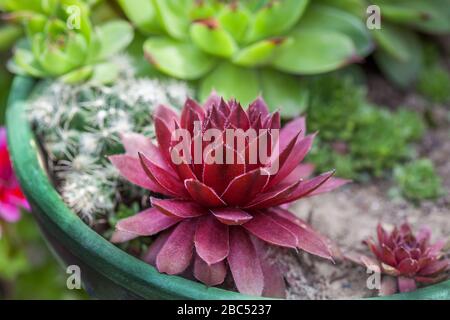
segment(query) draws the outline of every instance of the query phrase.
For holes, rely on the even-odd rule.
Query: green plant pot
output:
[[[32,213],[40,227],[51,249],[64,265],[78,265],[81,270],[81,277],[85,288],[92,297],[103,299],[245,299],[250,297],[233,292],[215,288],[209,288],[199,283],[175,276],[170,276],[160,273],[153,267],[119,249],[98,234],[79,219],[77,215],[66,206],[49,180],[41,160],[40,154],[30,125],[27,119],[26,110],[27,99],[33,89],[35,83],[32,79],[24,77],[16,77],[10,93],[7,114],[7,128],[10,153],[15,170],[23,190],[32,206]],[[419,290],[414,293],[395,295],[387,299],[450,299],[450,281]]]

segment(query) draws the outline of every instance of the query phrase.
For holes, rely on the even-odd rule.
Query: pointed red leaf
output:
[[[313,173],[315,169],[315,166],[311,164],[299,164],[285,179],[284,177],[283,183],[290,184],[292,184],[300,180],[303,180],[309,178]]]
[[[186,197],[187,193],[181,181],[170,173],[155,164],[141,153],[139,154],[140,158],[141,164],[145,172],[155,183],[159,185],[166,190],[166,194],[168,193],[173,196]]]
[[[157,256],[169,237],[171,233],[172,230],[168,230],[157,236],[157,237],[152,243],[143,257],[143,260],[153,266],[156,266],[156,262]]]
[[[331,178],[324,183],[322,185],[312,192],[308,194],[308,197],[315,196],[321,194],[330,192],[336,189],[348,184],[352,182],[352,180],[336,178],[331,177]]]
[[[228,205],[232,206],[236,206],[245,204],[264,189],[268,182],[270,177],[268,173],[263,174],[263,169],[258,168],[234,178],[223,193],[221,197]]]
[[[300,132],[299,139],[303,139],[305,137],[306,131],[306,121],[305,117],[300,117],[293,120],[288,123],[281,129],[280,134],[280,150],[283,150],[286,146],[288,142]]]
[[[194,265],[194,275],[196,279],[208,286],[216,286],[222,284],[224,281],[227,273],[227,269],[224,260],[212,265],[209,265],[204,261],[196,254]]]
[[[423,268],[419,271],[419,274],[424,276],[428,276],[445,271],[446,270],[450,267],[450,261],[446,259],[442,259],[444,260],[436,260],[429,263]]]
[[[401,262],[402,260],[411,258],[411,256],[409,252],[404,248],[403,247],[399,247],[394,250],[394,255],[397,263]]]
[[[382,261],[383,262],[391,266],[396,266],[396,262],[394,253],[393,252],[387,245],[383,244],[382,243],[380,250]]]
[[[415,280],[410,278],[403,277],[399,277],[398,280],[398,285],[399,291],[403,293],[415,291],[417,288],[417,286]]]
[[[263,118],[263,125],[262,123],[263,128],[272,129],[280,129],[281,125],[280,113],[277,111],[266,116],[266,118]]]
[[[290,194],[288,198],[281,202],[277,202],[277,205],[292,202],[304,197],[308,196],[325,183],[334,175],[335,171],[333,170],[313,178],[300,183],[296,189]]]
[[[292,248],[296,248],[298,245],[298,240],[296,236],[288,229],[281,225],[276,221],[269,215],[264,212],[258,212],[254,214],[253,219],[243,225],[243,227],[255,236],[262,240],[275,245],[285,247]]]
[[[417,260],[414,260],[410,258],[408,258],[403,260],[397,265],[397,269],[403,274],[408,275],[415,274],[418,270],[418,264]]]
[[[195,201],[202,205],[206,207],[217,207],[225,205],[225,204],[213,189],[197,180],[191,179],[185,181],[185,187],[188,192]]]
[[[176,112],[172,109],[168,107],[163,105],[159,105],[156,110],[155,109],[154,116],[155,120],[158,119],[162,120],[168,127],[168,128],[173,129],[174,121],[178,121],[178,116]]]
[[[214,89],[204,104],[204,108],[207,112],[208,111],[214,106],[218,106],[220,104],[221,98],[218,96],[216,91]]]
[[[172,133],[175,129],[175,125],[173,124],[169,126],[166,122],[159,118],[155,117],[154,121],[154,125],[156,138],[158,142],[158,147],[162,154],[165,158],[167,163],[168,163],[172,166],[173,164],[170,152],[172,145],[172,138]]]
[[[397,285],[397,279],[393,277],[389,276],[383,276],[381,283],[380,291],[380,295],[383,296],[387,296],[395,294],[398,290]]]
[[[185,220],[187,221],[180,222],[172,232],[158,254],[156,260],[156,265],[159,271],[165,273],[172,275],[179,274],[186,270],[190,263],[192,258],[194,244],[193,242],[196,225],[196,220]]]
[[[297,138],[295,145],[291,146],[290,144],[284,149],[280,155],[279,162],[279,171],[274,175],[269,183],[269,186],[275,185],[283,181],[300,163],[305,157],[310,150],[312,146],[314,139],[315,135],[309,135],[303,139]],[[287,151],[287,154],[283,154]]]
[[[266,103],[265,102],[261,96],[259,96],[255,101],[251,103],[247,111],[248,117],[252,125],[253,128],[256,121],[257,123],[258,119],[264,118],[269,114],[269,110]]]
[[[221,145],[216,147],[223,150],[223,163],[211,163],[205,162],[203,171],[203,183],[209,186],[214,189],[217,194],[222,194],[232,180],[236,177],[241,175],[245,173],[245,161],[241,156],[239,162],[238,159],[239,155],[232,149],[226,145]],[[226,154],[230,152],[233,156],[233,160],[231,164],[226,164]],[[205,160],[207,162],[212,152],[217,152],[212,150],[206,156]]]
[[[209,214],[209,211],[196,203],[189,200],[167,199],[160,199],[151,197],[152,206],[158,209],[162,213],[172,217],[185,219],[190,218],[198,217],[204,215]]]
[[[154,192],[163,194],[168,195],[172,194],[168,192],[157,183],[156,183],[151,179],[148,176],[145,172],[138,158],[135,158],[129,155],[115,155],[109,157],[109,159],[113,165],[117,168],[122,176],[129,181],[137,185],[150,190]]]
[[[194,240],[197,254],[210,266],[223,260],[228,256],[229,250],[229,239],[228,226],[220,222],[211,215],[202,218],[198,222]]]
[[[205,110],[195,101],[189,98],[188,98],[185,103],[181,116],[181,128],[186,129],[192,134],[194,130],[194,121],[203,121],[205,114]]]
[[[264,278],[258,255],[257,255],[254,247],[246,232],[240,227],[232,227],[230,230],[230,252],[227,259],[234,281],[239,292],[243,294],[257,296],[261,296],[264,286]]]
[[[135,239],[139,237],[139,235],[136,235],[136,234],[118,230],[115,230],[110,239],[110,242],[113,243],[122,243],[127,242],[131,240]]]
[[[225,127],[228,128],[239,128],[245,131],[247,131],[250,127],[250,122],[248,118],[247,114],[242,107],[237,101],[233,100],[230,103],[230,113],[228,116]]]
[[[141,236],[150,236],[158,233],[172,226],[180,221],[180,219],[169,217],[163,214],[158,210],[154,208],[151,208],[130,217],[121,220],[117,223],[115,227],[117,230],[127,232]]]
[[[269,257],[268,246],[262,241],[255,237],[251,238],[257,254],[259,258],[264,278],[264,285],[263,296],[267,297],[276,298],[286,298],[286,288],[284,278],[279,268],[273,261],[269,261]]]
[[[150,138],[148,138],[141,134],[135,133],[125,133],[121,135],[121,141],[124,147],[127,154],[136,158],[138,158],[138,153],[141,152],[145,154],[147,150],[152,148],[154,146]]]
[[[311,254],[316,255],[322,257],[326,259],[332,260],[332,254],[330,249],[323,236],[316,232],[312,228],[302,221],[297,223],[283,217],[278,213],[278,212],[274,212],[271,216],[276,222],[290,231],[297,237],[298,243],[297,247]]]
[[[245,211],[238,208],[227,207],[225,208],[220,208],[210,209],[211,213],[222,223],[228,225],[241,225],[249,221],[254,217]]]

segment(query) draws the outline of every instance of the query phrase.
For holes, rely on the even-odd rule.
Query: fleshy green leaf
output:
[[[332,0],[320,0],[320,3],[335,7],[350,13],[360,18],[362,18],[366,17],[366,10],[368,5],[365,0],[338,0],[340,1]]]
[[[289,39],[272,39],[268,40],[263,40],[255,43],[247,47],[240,50],[232,59],[235,64],[248,67],[253,67],[267,64],[267,63],[271,62],[273,57],[276,52],[276,49],[286,41],[289,41]]]
[[[417,77],[422,67],[422,48],[419,40],[414,33],[402,28],[384,23],[382,29],[374,31],[373,33],[378,43],[379,48],[375,54],[375,59],[378,65],[386,76],[393,82],[401,87],[406,87],[412,83]]]
[[[21,48],[16,48],[14,55],[12,59],[8,65],[8,69],[12,72],[19,74],[25,74],[30,75],[36,77],[42,77],[46,75],[46,74],[39,65],[31,51]]]
[[[298,77],[282,73],[275,70],[265,69],[260,71],[263,97],[269,106],[274,110],[278,108],[283,118],[291,118],[299,115],[304,112],[307,106],[308,96],[308,92],[303,82]]]
[[[357,50],[358,55],[365,56],[372,50],[374,46],[369,31],[362,21],[357,17],[342,10],[327,6],[321,5],[312,5],[307,10],[296,28],[296,29],[301,31],[309,29],[320,30],[328,30],[341,33],[351,38]]]
[[[144,33],[157,34],[161,33],[162,29],[157,16],[156,10],[151,0],[118,0],[118,2],[128,18],[140,31]]]
[[[216,58],[206,54],[192,44],[181,42],[167,38],[160,37],[156,37],[145,40],[144,47],[145,56],[148,60],[155,65],[155,67],[164,73],[170,76],[186,80],[194,80],[200,78],[210,71],[216,65]]]
[[[271,1],[264,5],[256,14],[249,28],[246,38],[247,42],[253,42],[268,37],[277,36],[291,29],[299,20],[308,5],[309,0],[287,0],[283,1]]]
[[[430,0],[426,1],[420,0],[399,0],[394,2],[390,1],[379,1],[383,17],[387,20],[395,23],[409,25],[421,31],[425,32],[442,34],[450,32],[450,10],[447,9],[450,7],[450,0]]]
[[[22,33],[22,29],[20,27],[13,25],[5,25],[0,27],[0,51],[6,50],[10,48],[17,39],[21,37]]]
[[[64,82],[70,84],[74,84],[79,83],[89,78],[92,74],[93,69],[92,66],[86,66],[77,69],[66,74],[59,78]]]
[[[99,60],[107,58],[119,52],[124,49],[130,44],[133,39],[133,30],[130,24],[127,22],[119,20],[115,20],[113,21],[109,21],[105,23],[97,28],[97,37],[100,43],[100,50],[97,57]]]
[[[190,34],[193,41],[199,48],[208,53],[217,56],[227,58],[232,56],[237,49],[237,45],[232,37],[227,31],[220,27],[218,22],[214,20],[205,20],[201,21],[195,22],[191,25]]]
[[[235,98],[244,105],[248,105],[261,91],[257,71],[252,69],[242,68],[225,62],[221,64],[201,81],[199,92],[200,100],[205,102],[212,90],[216,90],[218,94],[225,97],[226,99]]]
[[[93,72],[90,81],[100,84],[104,84],[104,85],[113,83],[118,77],[119,75],[119,70],[118,66],[113,63],[109,62],[105,62],[105,63],[98,64],[94,66]]]
[[[297,31],[292,36],[293,40],[279,47],[273,62],[273,66],[277,69],[286,72],[296,74],[313,74],[331,71],[339,68],[354,61],[356,54],[356,49],[351,39],[343,34],[330,31],[308,30],[306,31]]]
[[[234,39],[239,43],[243,40],[250,20],[250,14],[246,8],[240,6],[240,3],[225,6],[219,14],[218,19],[222,27],[231,34]],[[233,5],[239,6],[238,8],[232,8]]]
[[[193,0],[153,0],[154,5],[158,15],[159,20],[167,33],[172,37],[179,40],[187,38],[190,24],[188,12],[189,14]]]

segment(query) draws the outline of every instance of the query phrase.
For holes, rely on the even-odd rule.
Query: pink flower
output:
[[[278,270],[267,258],[269,245],[302,250],[331,260],[331,253],[325,239],[309,226],[281,206],[299,199],[327,192],[344,184],[349,181],[332,178],[334,170],[311,179],[306,178],[312,171],[312,165],[300,164],[311,148],[315,135],[305,135],[305,118],[295,119],[279,131],[280,139],[271,144],[270,161],[250,161],[249,152],[253,144],[280,130],[280,117],[278,113],[270,113],[264,101],[260,98],[253,102],[246,111],[235,101],[226,102],[213,94],[203,107],[193,100],[187,99],[180,117],[168,107],[160,106],[154,116],[155,128],[158,145],[154,145],[150,139],[138,134],[123,135],[123,143],[127,154],[111,156],[110,160],[129,181],[162,195],[165,199],[151,198],[152,208],[117,223],[111,242],[121,243],[137,237],[158,235],[144,259],[162,272],[169,274],[183,274],[192,264],[194,277],[207,285],[214,286],[223,283],[229,268],[237,289],[243,294],[284,297],[284,280]],[[199,162],[178,162],[172,160],[173,143],[172,134],[177,128],[186,129],[192,139],[188,140],[188,150],[194,150],[197,137],[203,142],[209,128],[221,133],[223,139],[214,150],[230,151],[234,161],[230,164],[211,163],[204,159]],[[266,131],[253,139],[247,139],[243,149],[231,144],[225,137],[226,129],[242,129],[245,133],[250,129]],[[277,161],[277,171],[272,170]]]
[[[14,174],[8,152],[7,148],[6,131],[2,126],[0,129],[0,219],[4,220],[7,222],[15,222],[20,219],[20,208],[30,209],[28,203],[21,190],[18,182]]]

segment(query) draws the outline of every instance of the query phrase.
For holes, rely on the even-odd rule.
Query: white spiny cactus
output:
[[[95,223],[95,219],[103,215],[112,214],[121,200],[120,191],[126,189],[133,193],[133,197],[142,198],[146,195],[140,188],[123,187],[127,182],[120,179],[117,171],[107,160],[108,155],[122,152],[120,134],[127,132],[138,132],[150,137],[154,136],[151,112],[160,104],[181,107],[186,97],[192,93],[188,85],[183,82],[172,80],[163,80],[134,77],[135,71],[130,58],[126,56],[119,56],[114,58],[119,69],[120,78],[112,86],[104,86],[89,82],[75,86],[57,82],[47,82],[42,85],[29,105],[29,116],[50,160],[50,169],[57,180],[58,189],[66,203],[85,220],[90,223]]]

